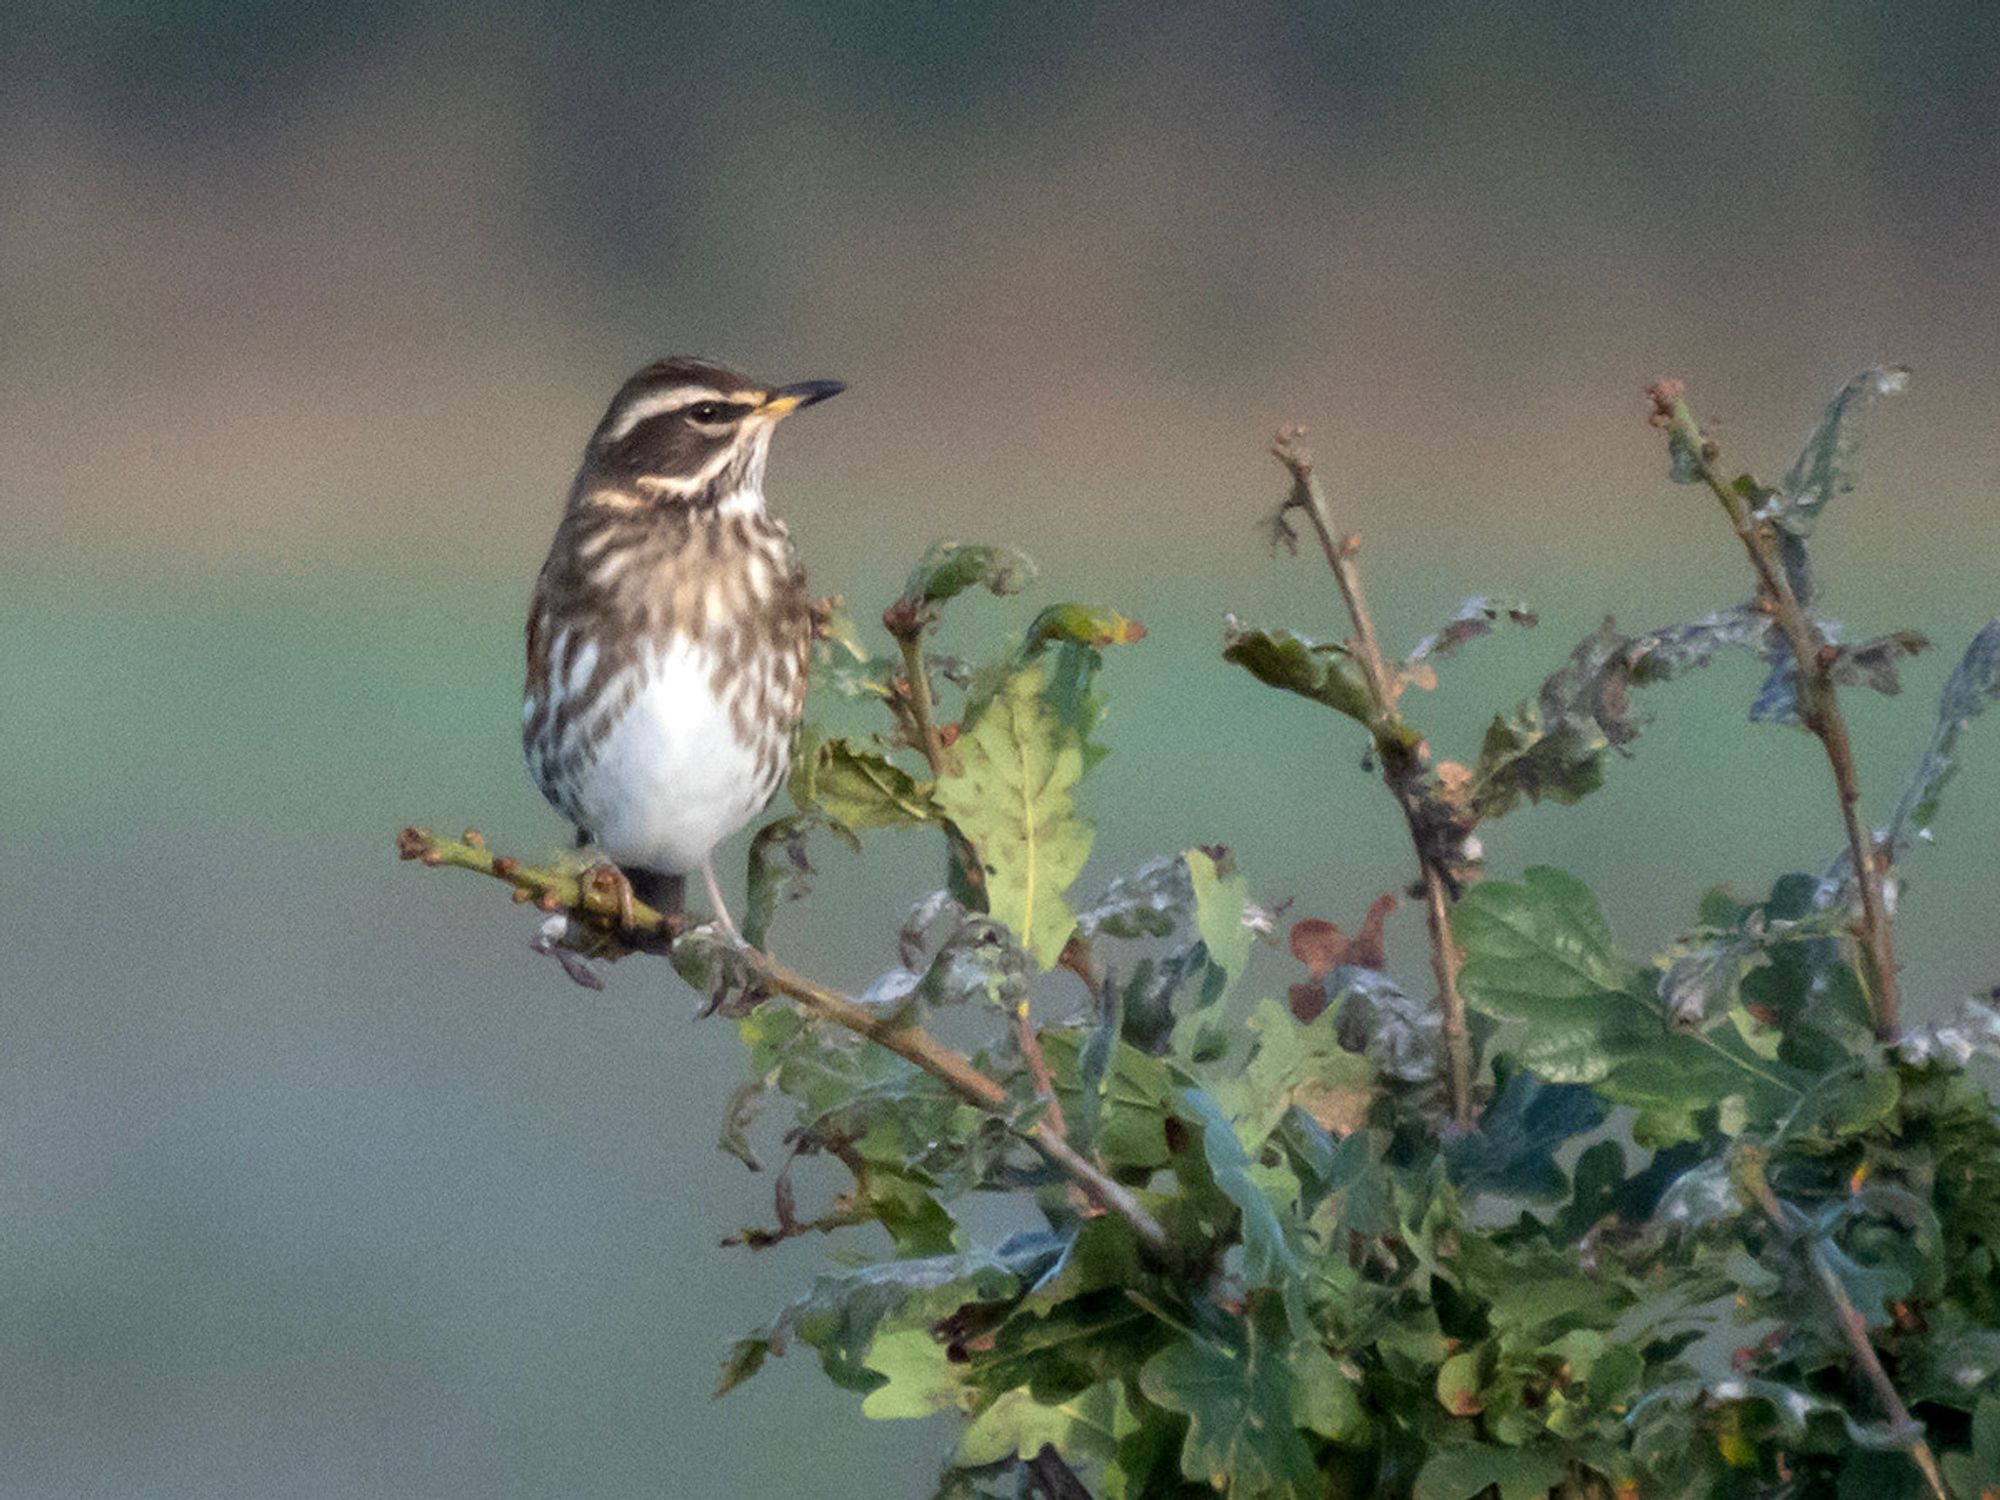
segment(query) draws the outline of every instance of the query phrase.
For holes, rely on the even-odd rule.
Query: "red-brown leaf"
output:
[[[1307,918],[1295,923],[1291,929],[1289,942],[1293,955],[1304,964],[1316,981],[1340,965],[1347,948],[1347,940],[1337,924],[1321,919]]]
[[[1393,894],[1384,893],[1371,905],[1360,930],[1354,937],[1348,938],[1337,924],[1321,919],[1307,918],[1293,924],[1290,934],[1290,949],[1316,982],[1343,965],[1379,970],[1386,964],[1383,933],[1385,918],[1397,903]]]
[[[1360,968],[1382,970],[1386,965],[1383,930],[1386,917],[1397,904],[1395,895],[1384,892],[1372,903],[1359,933],[1349,943],[1342,962]]]
[[[1323,985],[1317,980],[1290,985],[1288,992],[1289,1009],[1301,1024],[1309,1024],[1325,1011],[1327,1002]]]

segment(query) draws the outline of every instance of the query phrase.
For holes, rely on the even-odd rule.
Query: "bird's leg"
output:
[[[728,936],[739,944],[743,944],[744,940],[728,910],[715,873],[711,856],[703,859],[702,872],[706,888],[717,921]]]

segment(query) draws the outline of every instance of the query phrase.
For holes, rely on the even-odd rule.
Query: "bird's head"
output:
[[[777,422],[789,413],[837,394],[845,387],[839,381],[815,380],[779,386],[763,384],[712,362],[675,356],[648,365],[623,384],[588,443],[572,503],[630,506],[659,503],[730,512],[762,508],[762,478],[771,434]]]

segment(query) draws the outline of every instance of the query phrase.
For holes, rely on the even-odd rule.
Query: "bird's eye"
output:
[[[697,403],[688,409],[689,419],[698,424],[710,425],[726,422],[733,414],[730,408],[723,403],[707,401]]]

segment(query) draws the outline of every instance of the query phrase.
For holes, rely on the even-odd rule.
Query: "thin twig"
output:
[[[917,740],[917,747],[924,754],[934,778],[945,776],[950,767],[936,723],[934,703],[927,665],[923,659],[921,631],[896,634],[908,687],[907,709]]]
[[[999,1082],[978,1070],[966,1056],[888,1010],[866,1006],[807,977],[760,951],[742,945],[735,949],[750,974],[768,991],[790,998],[808,1012],[874,1042],[942,1081],[965,1101],[1000,1118],[1082,1189],[1096,1205],[1125,1219],[1142,1242],[1161,1258],[1172,1258],[1173,1245],[1164,1229],[1132,1192],[1074,1150],[1047,1114],[1025,1125],[1015,1124],[1013,1100]],[[464,869],[505,881],[550,912],[563,911],[579,922],[616,940],[654,952],[670,930],[665,916],[636,899],[630,905],[631,928],[621,928],[619,902],[608,893],[601,897],[572,873],[546,867],[530,867],[491,853],[480,839],[450,840],[415,827],[403,829],[396,844],[403,859]]]
[[[1471,1052],[1465,1001],[1458,987],[1459,954],[1450,932],[1449,910],[1458,879],[1445,867],[1428,834],[1429,802],[1425,795],[1423,740],[1397,710],[1399,688],[1388,667],[1366,601],[1355,560],[1358,538],[1336,536],[1326,498],[1314,474],[1310,453],[1289,434],[1281,434],[1273,453],[1292,475],[1294,487],[1286,507],[1305,511],[1317,535],[1355,634],[1349,645],[1362,667],[1371,702],[1371,727],[1385,782],[1402,807],[1419,861],[1426,900],[1427,926],[1442,1022],[1448,1104],[1454,1123],[1468,1127],[1474,1119]]]
[[[1761,1150],[1745,1145],[1735,1152],[1733,1176],[1739,1187],[1747,1188],[1759,1209],[1782,1237],[1796,1243],[1832,1307],[1843,1335],[1895,1432],[1912,1434],[1907,1452],[1937,1500],[1953,1500],[1934,1455],[1917,1422],[1898,1393],[1869,1337],[1866,1321],[1813,1239],[1773,1191],[1764,1170]]]
[[[1427,926],[1433,972],[1444,1010],[1443,1032],[1447,1058],[1450,1103],[1454,1121],[1462,1126],[1470,1126],[1474,1119],[1470,1047],[1465,1003],[1458,987],[1459,954],[1450,933],[1449,897],[1444,878],[1432,860],[1423,860]]]
[[[1862,905],[1860,945],[1873,971],[1871,1006],[1877,1039],[1892,1043],[1900,1037],[1900,995],[1892,922],[1885,897],[1883,861],[1861,814],[1858,769],[1831,675],[1828,643],[1792,588],[1769,526],[1754,516],[1747,496],[1721,476],[1718,447],[1704,436],[1676,384],[1663,382],[1657,389],[1658,417],[1694,458],[1702,478],[1727,515],[1748,554],[1759,581],[1760,592],[1794,659],[1801,723],[1821,741],[1833,775]]]
[[[1039,1100],[1046,1104],[1045,1120],[1056,1134],[1066,1138],[1066,1124],[1059,1100],[1056,1095],[1052,1074],[1031,1019],[1028,1004],[1024,999],[1014,1006],[1012,1018],[1014,1033]]]
[[[802,1137],[794,1146],[779,1175],[777,1227],[769,1230],[746,1226],[718,1241],[723,1248],[738,1246],[760,1251],[809,1234],[831,1235],[840,1229],[875,1221],[875,1216],[867,1204],[867,1165],[851,1152],[840,1154],[843,1163],[854,1178],[853,1190],[839,1194],[826,1212],[810,1220],[796,1219],[787,1201],[789,1176],[792,1166],[811,1137]]]
[[[1045,1107],[1042,1122],[1053,1139],[1067,1143],[1066,1120],[1056,1093],[1053,1078],[1032,1019],[1027,999],[1023,998],[1012,1009],[1011,1022],[1014,1036],[1040,1103]],[[1069,1195],[1076,1208],[1086,1216],[1101,1211],[1080,1183],[1073,1180],[1069,1185]]]

